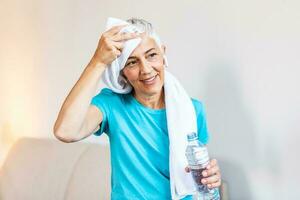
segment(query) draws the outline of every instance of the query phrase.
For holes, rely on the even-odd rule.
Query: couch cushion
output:
[[[101,155],[96,153],[102,149],[93,146],[96,144],[80,143],[65,144],[56,140],[24,138],[19,140],[11,149],[4,164],[0,172],[0,200],[7,200],[63,200],[63,199],[73,193],[72,188],[78,189],[82,187],[84,191],[90,185],[101,188],[103,179],[97,180],[100,177],[104,177],[100,172],[102,161],[97,161],[94,162],[93,155],[101,160]],[[88,173],[83,171],[86,169],[90,169],[88,176],[87,178],[79,173]],[[83,186],[81,187],[78,181],[82,180]],[[99,167],[97,168],[97,163],[99,163]],[[86,180],[91,177],[91,180]],[[88,163],[81,163],[82,161]],[[94,184],[91,183],[95,180]]]
[[[100,145],[93,144],[82,154],[77,163],[74,169],[67,189],[66,196],[65,200],[84,200],[88,198],[90,200],[110,200],[110,169],[109,148],[108,146]]]

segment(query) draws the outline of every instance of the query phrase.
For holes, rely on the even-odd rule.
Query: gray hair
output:
[[[152,37],[156,42],[158,45],[160,49],[162,44],[162,43],[159,36],[158,35],[155,31],[151,23],[143,19],[137,18],[131,18],[127,20],[125,20],[133,26],[139,31],[141,32],[145,32],[148,36]]]
[[[154,32],[154,29],[151,23],[143,19],[135,18],[129,18],[131,19],[127,19],[126,21],[135,27],[142,32],[146,32],[147,34],[151,36]]]

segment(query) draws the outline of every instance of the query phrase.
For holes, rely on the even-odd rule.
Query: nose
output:
[[[142,60],[141,62],[140,71],[142,75],[149,74],[151,73],[153,69],[150,63],[146,60]]]

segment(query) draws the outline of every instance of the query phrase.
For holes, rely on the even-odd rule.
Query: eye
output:
[[[157,57],[158,54],[156,53],[152,53],[148,55],[147,58],[147,59],[152,60],[154,61]]]
[[[125,66],[126,68],[127,66],[130,67],[134,66],[137,62],[138,61],[136,61],[132,61],[128,62]]]
[[[157,55],[157,53],[152,53],[148,56],[151,57],[153,57]]]

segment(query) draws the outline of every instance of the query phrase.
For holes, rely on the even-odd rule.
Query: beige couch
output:
[[[91,200],[108,200],[110,196],[110,168],[109,147],[105,145],[94,144],[78,142],[80,143],[65,144],[56,140],[24,138],[20,140],[13,146],[8,155],[6,160],[0,170],[0,200]],[[224,197],[227,195],[223,192]]]

